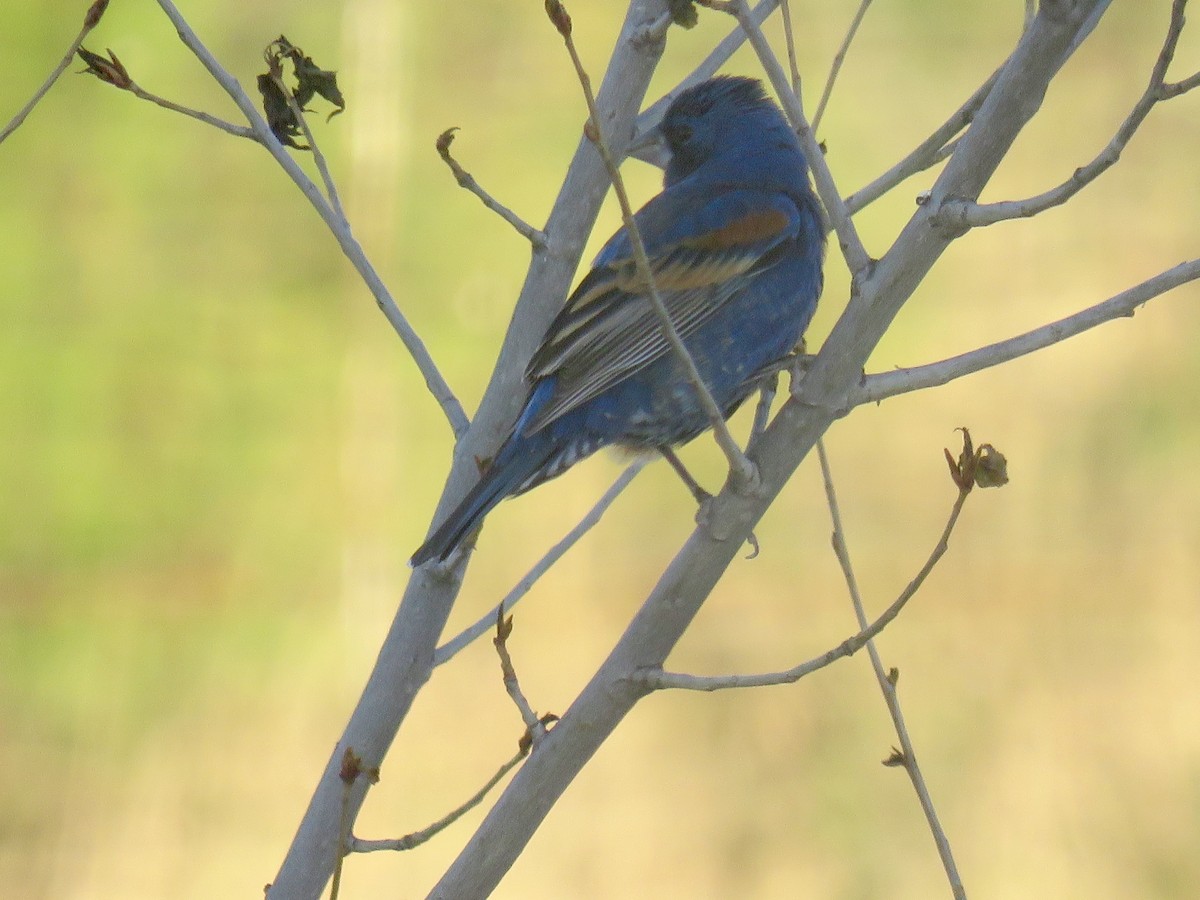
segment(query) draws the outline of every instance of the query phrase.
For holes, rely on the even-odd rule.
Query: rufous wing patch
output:
[[[723,226],[698,237],[688,239],[687,245],[699,249],[717,252],[729,250],[739,246],[749,245],[776,236],[788,226],[789,220],[785,213],[774,209],[749,213]]]

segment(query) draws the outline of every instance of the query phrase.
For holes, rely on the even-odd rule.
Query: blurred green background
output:
[[[67,75],[0,152],[0,881],[12,898],[254,897],[273,876],[318,775],[371,666],[448,469],[451,434],[404,351],[306,203],[259,148],[80,77]],[[1179,897],[1200,894],[1200,716],[1193,675],[1200,648],[1199,290],[1192,286],[1072,342],[947,387],[856,411],[827,437],[861,585],[874,610],[893,599],[931,549],[954,497],[941,454],[961,424],[1008,454],[1012,484],[972,498],[946,560],[880,643],[886,664],[896,666],[911,731],[968,887],[976,897]],[[327,125],[314,119],[361,240],[469,411],[478,403],[528,261],[528,246],[449,178],[432,145],[443,128],[462,126],[454,151],[488,189],[536,225],[543,223],[586,116],[566,58],[538,3],[292,2],[181,4],[200,35],[247,86],[262,68],[260,50],[281,32],[340,75],[349,110]],[[559,804],[496,896],[924,898],[948,893],[931,841],[904,772],[879,766],[895,739],[865,658],[853,658],[793,687],[714,696],[655,695],[632,715]],[[913,298],[871,361],[873,371],[932,361],[1067,315],[1197,253],[1200,95],[1156,109],[1118,166],[1062,210],[972,233],[955,245]],[[844,191],[864,185],[938,125],[1002,59],[1021,28],[1022,2],[896,0],[871,8],[821,131]],[[665,465],[644,472],[600,526],[539,584],[518,613],[512,648],[526,693],[539,710],[564,711],[692,526],[691,501]],[[854,630],[813,459],[758,528],[762,556],[735,564],[671,663],[702,673],[780,669],[825,650]],[[485,639],[435,675],[403,730],[356,830],[361,837],[397,836],[425,826],[470,793],[511,753],[521,729]],[[1065,72],[985,196],[1021,197],[1059,182],[1103,147],[1145,85],[1170,3],[1120,0]],[[493,514],[451,626],[475,620],[577,519],[620,470],[600,457]],[[233,119],[237,116],[152,3],[115,3],[87,46],[114,49],[143,88]],[[0,119],[19,108],[75,34],[85,3],[0,5]],[[480,819],[476,812],[418,851],[353,858],[342,896],[422,896]],[[792,8],[810,108],[857,2],[796,2]],[[653,97],[691,69],[731,23],[706,12],[694,32],[673,31]],[[598,80],[620,22],[622,4],[577,3],[571,7],[586,62]],[[919,176],[858,217],[869,250],[881,255],[931,176]],[[845,303],[847,276],[835,250],[810,346],[818,345]],[[722,473],[712,442],[698,440],[685,456],[711,485]],[[1176,78],[1200,68],[1200,30],[1181,42]],[[636,162],[626,167],[637,199],[652,195],[658,176]],[[607,208],[595,244],[616,227]],[[744,53],[728,69],[757,71]]]

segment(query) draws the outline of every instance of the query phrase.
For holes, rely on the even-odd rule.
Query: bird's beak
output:
[[[660,127],[656,126],[636,132],[627,150],[627,156],[635,158],[656,166],[664,170],[669,162],[670,156]]]

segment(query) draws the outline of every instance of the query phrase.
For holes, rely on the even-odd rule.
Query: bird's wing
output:
[[[636,216],[658,292],[681,338],[695,331],[759,270],[774,261],[772,251],[798,234],[800,216],[794,202],[784,194],[738,188],[716,191],[710,186],[700,191],[666,191],[647,204]],[[536,431],[671,351],[632,255],[628,235],[622,230],[600,251],[595,264],[556,317],[526,370],[530,381],[555,376],[555,388],[551,397],[536,411],[526,428]]]

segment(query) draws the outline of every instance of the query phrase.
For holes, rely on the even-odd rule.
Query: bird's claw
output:
[[[789,360],[787,369],[789,376],[789,394],[795,398],[806,375],[816,358],[815,354],[797,353]]]
[[[750,545],[751,551],[744,559],[750,560],[754,559],[760,554],[760,546],[757,538],[754,532],[752,531],[747,535],[746,543]]]

